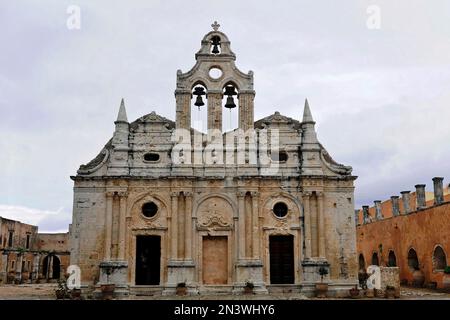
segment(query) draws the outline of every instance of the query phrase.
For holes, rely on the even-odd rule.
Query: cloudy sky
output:
[[[321,142],[338,162],[353,166],[356,176],[356,205],[369,204],[378,199],[382,200],[403,190],[413,190],[416,183],[427,183],[427,189],[432,190],[432,176],[444,176],[447,184],[450,179],[450,0],[360,1],[189,1],[69,1],[59,0],[23,1],[3,0],[0,9],[0,215],[39,225],[40,230],[50,232],[65,231],[71,220],[72,182],[68,177],[75,174],[78,166],[91,160],[111,137],[121,98],[125,98],[129,121],[153,111],[174,120],[175,110],[174,88],[177,69],[188,70],[194,65],[194,55],[213,21],[219,21],[222,31],[228,35],[240,70],[254,70],[256,95],[255,106],[256,120],[277,111],[301,120],[304,99],[308,97]],[[69,5],[77,5],[81,11],[80,29],[67,29]]]

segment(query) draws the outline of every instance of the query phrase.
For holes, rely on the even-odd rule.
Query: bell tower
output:
[[[220,26],[216,21],[211,25],[213,30],[204,36],[201,42],[201,49],[195,54],[196,63],[190,71],[184,73],[180,70],[177,71],[177,84],[175,92],[176,104],[176,129],[191,129],[191,98],[196,97],[194,105],[200,108],[206,107],[203,98],[207,99],[207,130],[222,130],[222,116],[224,108],[233,108],[238,107],[238,127],[245,131],[254,127],[254,102],[255,92],[253,88],[253,72],[249,71],[246,75],[235,66],[236,55],[231,51],[230,42],[227,36],[218,30]],[[237,106],[234,98],[237,97]]]

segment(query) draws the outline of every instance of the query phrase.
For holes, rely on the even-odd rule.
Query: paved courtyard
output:
[[[28,284],[26,285],[6,285],[0,286],[0,300],[51,300],[55,299],[54,292],[57,286],[56,284]],[[163,299],[178,299],[209,300],[213,299],[228,300],[252,300],[256,299],[267,300],[281,300],[285,299],[290,300],[298,300],[309,299],[300,294],[274,294],[272,295],[242,295],[238,296],[232,295],[208,296],[171,297],[161,296],[132,296],[128,298],[137,300],[152,299],[158,300]],[[436,300],[441,299],[450,300],[450,294],[437,292],[429,289],[402,287],[401,290],[401,299],[406,300],[424,299],[429,300]]]

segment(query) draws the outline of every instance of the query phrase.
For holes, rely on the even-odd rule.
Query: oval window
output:
[[[144,160],[147,161],[154,162],[159,161],[160,157],[159,154],[155,153],[147,153],[145,154],[144,155]]]
[[[209,76],[213,79],[219,79],[222,75],[222,70],[216,67],[214,67],[209,70]]]
[[[146,202],[142,207],[142,214],[146,217],[150,218],[155,216],[157,214],[158,210],[158,206],[153,202]]]
[[[282,202],[279,202],[274,205],[273,210],[274,213],[277,217],[282,218],[286,216],[288,212],[288,208],[286,204]]]

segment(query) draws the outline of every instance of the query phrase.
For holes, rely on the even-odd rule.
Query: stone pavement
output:
[[[25,285],[6,285],[0,286],[0,300],[51,300],[55,299],[54,291],[57,287],[57,284],[27,284]],[[133,300],[147,300],[145,299],[159,300],[231,300],[304,300],[308,298],[301,294],[294,293],[296,294],[283,294],[261,295],[226,295],[204,296],[205,295],[180,297],[176,296],[131,296],[126,299]],[[401,300],[415,300],[419,299],[434,300],[442,300],[440,299],[450,300],[450,294],[438,292],[429,289],[421,288],[417,288],[401,287]]]

